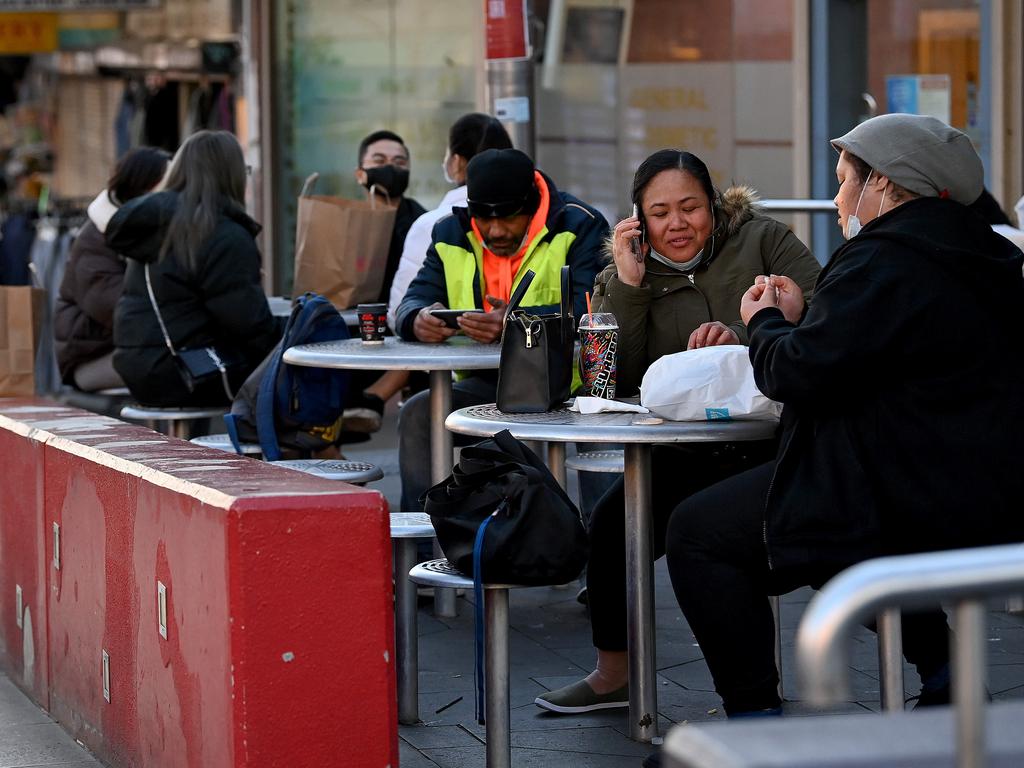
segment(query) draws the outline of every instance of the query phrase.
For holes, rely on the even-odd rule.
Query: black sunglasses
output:
[[[470,214],[475,218],[505,218],[520,215],[525,211],[528,203],[527,197],[516,200],[502,201],[495,203],[486,203],[467,199],[467,204]]]

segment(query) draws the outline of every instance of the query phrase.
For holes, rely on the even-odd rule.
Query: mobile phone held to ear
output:
[[[447,327],[458,330],[460,327],[457,322],[457,319],[460,315],[468,313],[480,313],[483,311],[479,309],[432,309],[428,311],[431,315],[440,319],[444,322]]]
[[[644,258],[641,247],[641,239],[643,235],[644,228],[644,224],[643,220],[640,216],[638,208],[634,203],[631,214],[639,220],[639,226],[641,233],[641,237],[633,237],[631,243],[631,248],[636,261],[639,263],[643,262]]]

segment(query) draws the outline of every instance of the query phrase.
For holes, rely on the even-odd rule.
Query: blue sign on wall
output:
[[[899,113],[918,114],[918,100],[919,80],[917,76],[898,75],[886,77],[887,109],[888,113]]]

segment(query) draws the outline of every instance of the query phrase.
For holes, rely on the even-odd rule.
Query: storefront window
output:
[[[876,0],[868,4],[868,47],[867,54],[869,90],[878,103],[879,112],[913,111],[933,115],[970,134],[977,142],[981,115],[979,104],[981,81],[980,51],[981,47],[981,14],[978,3],[953,0]]]
[[[710,4],[691,0],[654,0],[618,4],[619,15],[606,7],[615,3],[570,2],[566,37],[554,89],[538,88],[538,162],[561,186],[600,208],[612,220],[628,211],[628,190],[636,166],[653,151],[668,147],[689,150],[707,162],[717,186],[748,182],[766,196],[790,196],[793,188],[792,101],[792,4],[789,0],[743,1]],[[617,34],[626,36],[621,67],[611,54]]]
[[[319,172],[318,193],[353,198],[363,195],[353,177],[360,139],[376,129],[390,129],[404,138],[411,153],[411,183],[407,194],[431,209],[449,188],[441,171],[449,125],[458,117],[477,108],[477,72],[483,70],[478,36],[483,12],[476,0],[448,0],[442,13],[431,0],[393,0],[371,4],[357,0],[295,0],[277,5],[278,54],[277,69],[280,167],[276,175],[281,207],[285,214],[279,228],[275,260],[283,290],[290,288],[295,226],[295,201],[308,174]]]

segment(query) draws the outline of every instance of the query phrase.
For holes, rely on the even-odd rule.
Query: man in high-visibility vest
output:
[[[610,228],[601,213],[571,195],[558,190],[522,151],[513,149],[489,150],[475,156],[467,167],[467,208],[458,208],[435,225],[427,258],[396,312],[396,330],[404,340],[440,343],[459,331],[481,343],[496,343],[501,335],[504,312],[513,291],[528,269],[537,275],[520,304],[534,314],[557,313],[561,301],[560,274],[562,265],[572,266],[574,315],[580,318],[586,311],[585,293],[591,290],[602,261],[602,251]],[[429,393],[422,392],[404,403],[399,422],[402,511],[421,511],[420,495],[430,486]],[[454,384],[452,403],[454,409],[495,401],[497,376],[495,371],[474,372]],[[459,315],[454,329],[430,311],[445,308],[483,311]]]

